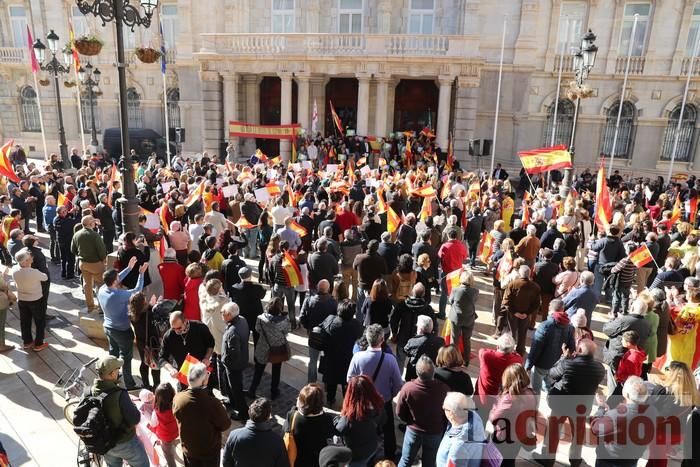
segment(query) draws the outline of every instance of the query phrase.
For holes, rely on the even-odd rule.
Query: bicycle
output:
[[[54,391],[60,393],[67,403],[64,407],[63,412],[64,418],[73,426],[74,412],[80,402],[91,384],[91,382],[88,378],[88,369],[98,361],[97,356],[78,368],[71,370],[66,370],[60,377],[54,387]],[[80,440],[78,444],[77,463],[78,467],[98,467],[102,465],[102,456],[87,451]]]

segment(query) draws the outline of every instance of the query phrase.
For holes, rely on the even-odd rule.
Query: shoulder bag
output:
[[[503,456],[490,438],[486,433],[486,439],[479,441],[474,440],[473,428],[474,424],[473,412],[469,409],[468,416],[469,429],[468,438],[468,442],[471,443],[482,444],[483,447],[481,456],[480,467],[500,467],[503,460]]]
[[[265,330],[264,323],[261,327],[263,336],[269,348],[268,353],[268,359],[269,363],[273,364],[282,363],[286,361],[290,360],[291,357],[289,348],[285,338],[285,344],[277,346],[271,346]]]
[[[298,411],[294,411],[290,425],[289,431],[284,433],[283,441],[286,447],[290,467],[294,467],[298,452],[297,447],[295,440],[294,433],[293,435],[294,429],[296,416],[298,415]]]
[[[384,360],[385,356],[385,354],[383,350],[380,351],[381,355],[378,364],[372,376],[372,381],[376,383],[376,379],[378,376]]]
[[[150,334],[150,330],[152,325],[150,313],[151,313],[151,307],[147,306],[145,314],[146,324],[146,339],[144,343],[144,350],[143,363],[147,365],[151,369],[159,369],[159,355],[161,343],[158,337]]]

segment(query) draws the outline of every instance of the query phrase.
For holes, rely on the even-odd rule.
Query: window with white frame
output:
[[[626,56],[629,52],[630,40],[633,39],[632,56],[643,56],[645,51],[646,41],[651,11],[651,3],[625,3],[623,20],[618,49],[618,54]],[[635,34],[635,38],[631,38],[635,14],[639,15]]]
[[[161,15],[163,31],[163,35],[166,49],[174,48],[176,39],[178,35],[178,29],[177,4],[164,4],[161,11]]]
[[[557,39],[557,53],[562,54],[570,54],[572,47],[579,47],[582,36],[585,29],[587,8],[586,2],[578,1],[570,1],[561,3]]]
[[[95,128],[97,132],[101,129],[100,123],[100,117],[98,105],[96,96],[93,96],[92,102],[87,96],[81,96],[81,111],[83,126],[85,133],[91,133],[92,127],[92,118],[94,113]],[[91,111],[91,104],[92,106],[92,114]]]
[[[124,25],[122,26],[123,34],[123,43],[125,49],[135,49],[137,46],[137,35],[139,28],[134,28],[133,32],[130,27]]]
[[[127,91],[127,101],[128,123],[128,128],[143,128],[143,114],[140,101],[140,96],[137,91],[137,90],[133,88],[129,88]]]
[[[362,18],[363,16],[363,0],[339,0],[339,33],[361,33],[363,24]]]
[[[294,32],[294,0],[272,0],[272,33],[289,33]]]
[[[28,23],[27,18],[27,13],[25,7],[20,5],[10,5],[9,8],[10,23],[12,32],[13,41],[15,47],[27,47],[27,27]]]
[[[693,10],[690,26],[688,38],[686,46],[686,56],[690,57],[693,55],[694,49],[696,46],[696,42],[698,39],[698,34],[700,31],[700,3],[696,3]],[[700,53],[700,47],[699,50]]]
[[[25,86],[20,92],[20,102],[22,121],[22,127],[23,131],[32,132],[40,131],[39,108],[36,91],[30,86]]]
[[[432,34],[433,32],[435,0],[410,0],[410,7],[408,29],[409,34]]]
[[[167,92],[168,102],[167,100],[168,122],[169,128],[174,128],[181,127],[180,107],[179,106],[180,95],[179,88],[170,88]]]
[[[88,35],[89,33],[89,27],[87,17],[81,13],[79,8],[76,6],[72,6],[71,11],[71,20],[75,36],[77,38]]]

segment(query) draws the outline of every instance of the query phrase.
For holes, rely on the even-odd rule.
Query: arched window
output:
[[[143,124],[143,116],[141,107],[140,102],[140,96],[134,87],[127,90],[127,102],[128,120],[128,124],[129,128],[142,128]]]
[[[83,128],[86,133],[91,133],[92,127],[91,114],[90,103],[90,99],[86,96],[81,96],[81,108],[82,114]],[[93,96],[92,104],[94,115],[95,124],[95,128],[98,132],[102,126],[100,126],[99,109],[96,97]]]
[[[682,118],[680,128],[678,126],[681,110],[681,105],[677,105],[670,114],[666,129],[664,133],[661,156],[661,160],[671,160],[673,156],[674,147],[677,135],[678,137],[678,143],[675,155],[675,161],[689,161],[693,144],[695,128],[697,117],[697,108],[693,105],[689,104],[685,106]]]
[[[614,155],[615,158],[629,158],[631,154],[634,135],[634,126],[636,113],[636,109],[633,103],[626,101],[623,103],[617,140],[615,144]],[[615,130],[619,109],[619,100],[608,109],[606,116],[606,121],[603,133],[603,138],[601,152],[605,157],[611,157],[611,153],[613,149],[613,143],[615,136]]]
[[[550,146],[552,142],[552,137],[553,131],[557,131],[554,136],[554,145],[559,145],[561,144],[569,146],[570,142],[573,125],[574,111],[575,110],[574,103],[568,99],[560,99],[558,104],[556,122],[556,130],[553,127],[553,123],[555,104],[553,103],[547,108],[547,117],[544,130],[543,141],[543,146]]]
[[[167,92],[167,99],[168,123],[170,128],[174,128],[181,127],[180,112],[179,103],[180,97],[179,88],[170,88]]]
[[[30,86],[25,86],[20,93],[20,103],[23,127],[23,131],[31,132],[40,131],[39,107],[38,104],[37,95],[34,89]]]

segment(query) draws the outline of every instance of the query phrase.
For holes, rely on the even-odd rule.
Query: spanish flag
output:
[[[245,216],[241,215],[241,216],[238,221],[233,225],[237,226],[240,229],[249,229],[255,227],[252,223],[249,222]]]
[[[269,160],[267,156],[259,149],[256,149],[255,157],[257,158],[259,162],[266,162]]]
[[[632,252],[629,256],[631,261],[635,264],[636,267],[640,268],[653,261],[652,255],[649,249],[646,244],[644,244]]]
[[[434,196],[437,194],[434,187],[431,185],[424,185],[424,186],[420,188],[413,191],[413,194],[420,197],[424,197],[426,198]]]
[[[444,201],[449,195],[451,191],[451,182],[448,180],[446,180],[443,185],[440,194],[440,199]]]
[[[478,180],[469,185],[467,196],[468,200],[479,200],[480,196],[481,188],[481,186]]]
[[[57,202],[57,206],[67,206],[71,203],[70,202],[66,196],[63,193],[59,192],[58,195]]]
[[[529,224],[530,224],[530,213],[528,204],[526,199],[523,199],[522,204],[522,212],[521,223],[521,227],[524,228]]]
[[[424,222],[425,222],[426,219],[432,215],[432,197],[424,197],[423,200],[421,210],[419,214],[419,219]]]
[[[605,231],[609,227],[609,223],[612,217],[612,207],[610,199],[610,195],[605,176],[605,170],[601,163],[597,176],[595,214],[594,219],[599,230]]]
[[[443,327],[442,334],[446,347],[447,346],[454,343],[451,342],[452,329],[453,323],[448,319],[446,319]],[[459,341],[455,344],[459,351],[462,352],[464,351],[464,343],[463,339],[459,339]],[[455,467],[455,464],[450,460],[448,463],[447,467]]]
[[[388,207],[385,200],[384,201],[383,192],[384,190],[380,188],[381,189],[377,189],[376,193],[377,197],[378,214],[382,213],[387,212],[388,208]]]
[[[188,381],[187,376],[191,367],[201,362],[196,358],[192,356],[188,353],[186,356],[184,361],[178,372],[177,377],[178,381],[182,384],[186,386],[188,385]]]
[[[163,230],[167,235],[169,232],[169,226],[167,220],[167,216],[168,208],[167,204],[164,200],[159,211],[159,215],[160,221],[162,225]]]
[[[359,159],[358,160],[356,165],[359,167],[366,164],[367,163],[367,159],[366,156],[364,156]]]
[[[184,206],[190,207],[195,204],[195,202],[202,198],[204,191],[204,186],[205,182],[203,179],[200,183],[186,199],[184,202]]]
[[[290,229],[295,232],[301,237],[304,237],[308,235],[308,232],[306,228],[299,224],[296,220],[292,220],[291,224],[290,225]]]
[[[480,243],[479,248],[478,256],[482,262],[488,264],[490,258],[493,252],[493,247],[494,237],[488,232],[483,232]]]
[[[681,206],[680,195],[677,195],[674,204],[673,208],[672,215],[669,222],[670,226],[671,226],[678,222],[681,218]]]
[[[518,154],[525,170],[529,175],[545,172],[556,169],[568,168],[572,168],[571,155],[564,144],[558,146],[548,147],[519,152]]]
[[[281,190],[279,186],[275,183],[268,183],[265,187],[270,197],[278,196],[281,194]]]
[[[463,272],[463,268],[459,268],[449,273],[445,276],[447,296],[451,295],[453,289],[459,286],[461,273]]]
[[[694,197],[689,199],[688,204],[688,221],[691,225],[695,225],[696,218],[698,210],[698,205],[699,197]]]
[[[302,284],[303,280],[301,271],[298,265],[292,256],[288,251],[284,251],[282,263],[283,271],[288,280],[290,287],[295,287]]]
[[[447,157],[446,163],[445,166],[449,172],[453,170],[454,160],[454,151],[452,138],[450,137],[448,144]]]
[[[14,144],[14,140],[10,138],[0,149],[0,175],[7,177],[11,181],[17,183],[20,181],[19,177],[15,173],[9,158],[12,148]]]
[[[332,118],[335,125],[341,135],[343,135],[344,131],[341,120],[337,114],[334,107],[332,103],[332,101],[329,101]]]
[[[163,259],[165,255],[165,252],[169,246],[166,235],[165,235],[161,237],[161,239],[155,242],[158,246],[159,254],[160,258]]]
[[[277,157],[273,158],[268,161],[269,165],[272,166],[280,165],[282,162],[282,160],[281,156],[278,155]]]
[[[393,233],[397,231],[401,223],[401,219],[394,210],[390,207],[388,207],[387,214],[387,230],[389,233]]]
[[[421,130],[420,134],[425,136],[429,138],[435,138],[435,135],[430,127],[426,126]]]

